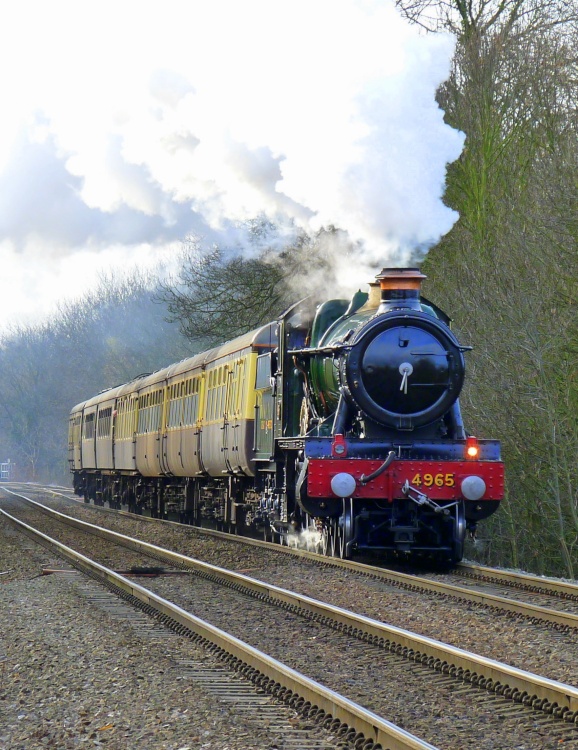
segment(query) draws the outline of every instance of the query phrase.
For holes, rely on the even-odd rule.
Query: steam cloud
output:
[[[167,0],[163,5],[147,0],[87,4],[68,0],[23,0],[2,11],[0,30],[0,63],[15,73],[0,80],[3,116],[0,144],[0,249],[4,272],[0,285],[0,300],[15,302],[14,292],[39,303],[63,292],[64,285],[79,293],[102,262],[151,259],[193,233],[208,243],[243,244],[243,222],[263,215],[279,226],[282,237],[300,227],[312,231],[329,224],[343,230],[359,245],[358,269],[378,269],[386,263],[404,262],[415,247],[428,247],[450,228],[458,216],[441,203],[447,163],[459,157],[464,136],[446,125],[434,98],[435,90],[447,76],[454,42],[448,35],[422,35],[399,18],[393,6],[381,0],[295,0],[291,2],[216,0],[206,3]]]

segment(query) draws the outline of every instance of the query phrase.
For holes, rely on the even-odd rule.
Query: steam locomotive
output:
[[[449,317],[420,293],[423,276],[417,268],[383,269],[366,293],[357,292],[351,300],[335,299],[318,304],[311,298],[299,301],[276,320],[225,344],[95,396],[71,409],[69,428],[69,460],[75,492],[89,502],[242,534],[256,533],[287,544],[301,531],[313,530],[321,552],[344,558],[369,551],[402,555],[421,555],[455,563],[462,558],[466,532],[497,510],[505,488],[499,441],[476,439],[465,432],[458,399],[464,379],[464,348],[449,328]]]

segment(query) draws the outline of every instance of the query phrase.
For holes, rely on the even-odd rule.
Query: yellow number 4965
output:
[[[411,481],[411,484],[415,486],[421,486],[430,487],[434,486],[439,487],[451,487],[455,486],[455,475],[452,473],[448,473],[444,474],[440,473],[434,475],[430,473],[420,474],[422,473],[417,473]]]

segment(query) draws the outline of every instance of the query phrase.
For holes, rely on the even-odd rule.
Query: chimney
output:
[[[384,268],[376,278],[380,284],[381,292],[381,302],[377,313],[383,313],[398,309],[406,309],[421,310],[420,301],[420,293],[422,281],[426,276],[422,274],[418,268]]]
[[[369,286],[368,299],[360,309],[361,311],[372,310],[377,311],[381,301],[381,294],[380,285],[378,281],[369,282]]]

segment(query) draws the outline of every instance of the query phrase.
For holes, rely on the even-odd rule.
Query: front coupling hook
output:
[[[419,506],[425,505],[432,509],[436,513],[441,513],[444,515],[449,515],[449,508],[450,508],[458,504],[455,502],[443,507],[429,498],[428,496],[409,484],[409,480],[406,480],[402,488],[403,494]]]

